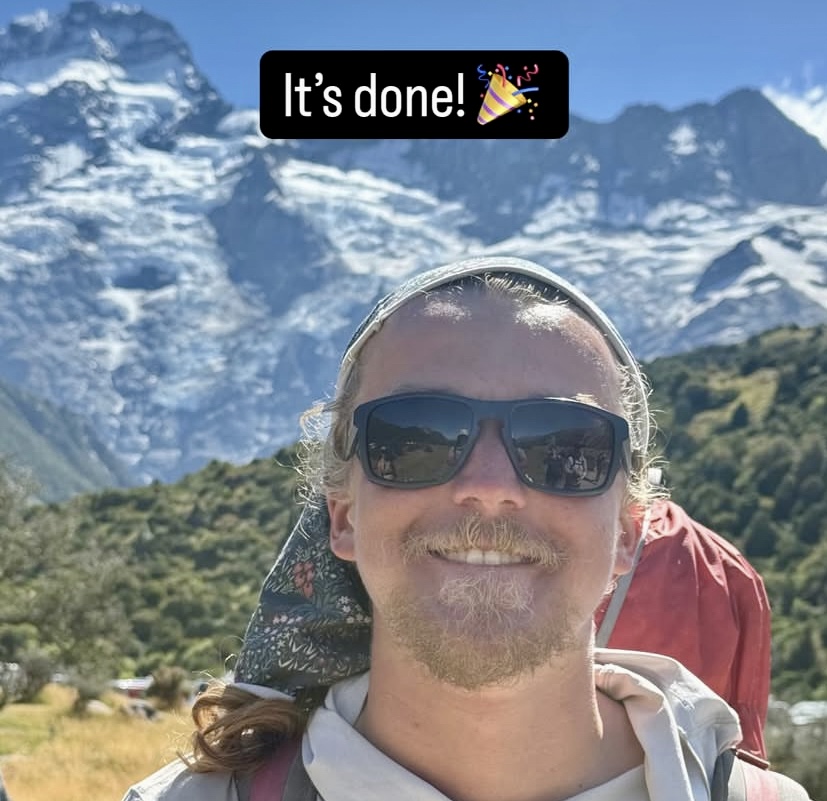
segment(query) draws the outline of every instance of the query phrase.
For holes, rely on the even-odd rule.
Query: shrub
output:
[[[152,672],[152,683],[147,691],[147,696],[157,698],[159,707],[163,709],[176,709],[181,705],[187,694],[188,672],[179,666],[162,666]]]
[[[73,682],[77,695],[72,708],[72,713],[76,715],[82,715],[86,713],[87,705],[89,701],[100,699],[107,688],[105,680],[98,676],[91,675],[89,676],[79,676]]]
[[[34,649],[23,652],[18,659],[25,677],[20,693],[20,700],[24,702],[31,702],[35,700],[43,689],[50,681],[56,667],[52,657],[42,650]]]

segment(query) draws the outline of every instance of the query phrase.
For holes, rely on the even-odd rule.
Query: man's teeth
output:
[[[440,556],[450,561],[472,564],[499,565],[521,563],[526,560],[518,556],[497,551],[488,550],[484,551],[479,549],[472,549],[463,551],[440,552]]]

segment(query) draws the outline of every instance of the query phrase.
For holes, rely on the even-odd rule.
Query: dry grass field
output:
[[[74,698],[73,690],[49,685],[44,692],[41,702],[32,704],[11,704],[0,710],[0,765],[11,801],[120,801],[128,786],[175,758],[176,749],[185,750],[190,724],[187,712],[167,713],[161,721],[153,722],[131,718],[117,712],[109,716],[74,717],[69,714]],[[118,697],[107,697],[106,701],[115,708],[122,702]]]

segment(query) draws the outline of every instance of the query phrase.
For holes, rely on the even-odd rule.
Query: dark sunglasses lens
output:
[[[606,485],[614,454],[614,430],[609,420],[588,409],[551,402],[538,402],[518,406],[512,413],[511,425],[512,443],[525,478],[531,483],[547,489],[570,492],[598,490]]]
[[[469,438],[472,416],[470,408],[460,401],[440,398],[400,398],[387,401],[372,409],[366,424],[366,442],[369,467],[376,477],[402,484],[437,483],[447,481],[454,472]]]

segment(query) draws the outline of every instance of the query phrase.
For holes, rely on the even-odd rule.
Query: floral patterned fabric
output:
[[[294,696],[298,690],[330,686],[338,680],[363,672],[369,668],[370,625],[369,601],[354,566],[336,557],[329,547],[329,519],[325,500],[321,499],[306,506],[263,585],[257,607],[249,623],[235,670],[235,681],[266,686]]]

